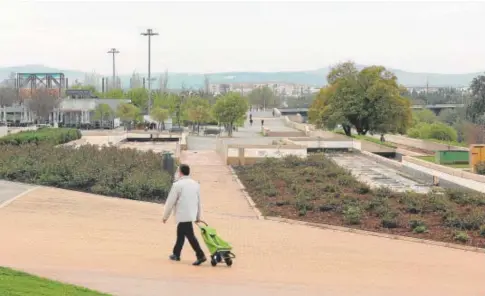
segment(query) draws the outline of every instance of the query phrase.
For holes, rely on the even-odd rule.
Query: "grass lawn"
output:
[[[433,163],[437,163],[435,161],[435,156],[418,156],[419,159]],[[468,164],[451,164],[447,165],[442,165],[454,168],[470,168],[470,165]]]
[[[3,296],[100,296],[102,295],[107,296],[108,294],[97,292],[83,288],[54,281],[31,275],[23,272],[17,271],[4,267],[0,267],[0,295]]]

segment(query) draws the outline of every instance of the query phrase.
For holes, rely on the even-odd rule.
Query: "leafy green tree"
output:
[[[183,119],[184,113],[183,107],[185,100],[184,95],[179,95],[171,93],[157,93],[154,97],[154,107],[160,107],[168,110],[170,116],[173,118],[175,117],[178,124],[180,125],[181,120]]]
[[[161,122],[162,130],[166,129],[165,128],[165,122],[169,117],[169,111],[167,110],[157,106],[158,107],[154,107],[150,112],[150,114],[151,118],[158,122],[160,124]]]
[[[359,71],[351,61],[338,65],[331,70],[327,78],[330,85],[320,91],[309,110],[309,120],[318,126],[332,129],[341,124],[346,134],[350,136],[353,127],[359,135],[364,135],[368,132],[379,133],[397,132],[404,133],[411,123],[412,117],[409,100],[401,96],[402,88],[398,85],[396,76],[381,66],[371,66]]]
[[[414,111],[412,114],[413,122],[413,126],[418,124],[421,123],[426,123],[430,124],[435,122],[439,120],[433,111],[426,109],[422,109],[424,110]]]
[[[135,88],[129,90],[126,95],[127,98],[130,99],[133,104],[142,110],[146,110],[148,106],[148,91],[144,88]]]
[[[103,98],[121,99],[127,98],[123,90],[121,89],[111,89],[102,95]]]
[[[480,75],[475,77],[472,82],[470,86],[471,93],[472,97],[469,103],[466,108],[466,117],[471,123],[481,125],[485,125],[485,75]]]
[[[126,103],[124,104],[120,104],[116,110],[116,114],[125,125],[132,122],[139,120],[141,115],[140,109],[133,105],[133,104]]]
[[[248,99],[251,105],[263,107],[261,108],[276,107],[280,106],[280,102],[279,97],[276,96],[271,88],[267,86],[264,86],[253,89],[248,95]]]
[[[233,136],[232,135],[234,124],[241,120],[245,120],[244,119],[248,110],[248,104],[247,100],[238,93],[229,92],[224,95],[218,98],[212,109],[212,113],[214,118],[221,124],[223,124],[227,127],[229,136]]]
[[[211,107],[208,100],[202,98],[197,96],[193,96],[188,98],[183,107],[184,113],[186,118],[194,124],[193,127],[197,127],[197,131],[199,132],[201,123],[209,122],[211,119]]]
[[[434,139],[444,141],[457,141],[457,132],[454,128],[444,123],[438,122],[430,123],[422,122],[408,130],[408,136],[415,138],[426,139]]]
[[[108,104],[106,104],[102,103],[104,104],[99,104],[94,111],[94,116],[92,117],[96,120],[98,120],[101,122],[101,126],[104,126],[105,120],[112,120],[112,118],[114,114],[114,112]]]

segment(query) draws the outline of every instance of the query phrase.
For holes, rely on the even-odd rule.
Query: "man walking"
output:
[[[190,178],[190,167],[185,164],[180,164],[178,171],[179,178],[174,183],[171,189],[165,204],[163,219],[163,224],[167,221],[173,210],[177,224],[177,239],[172,254],[169,258],[171,260],[180,261],[181,252],[186,238],[195,252],[197,259],[192,265],[198,266],[207,260],[203,251],[200,246],[198,241],[194,234],[193,223],[200,221],[201,213],[200,186],[198,182]]]

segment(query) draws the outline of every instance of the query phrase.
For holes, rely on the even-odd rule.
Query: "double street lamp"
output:
[[[140,34],[143,36],[148,36],[148,114],[150,114],[151,109],[152,105],[151,96],[151,37],[159,35],[159,34],[155,32],[151,29],[147,29],[147,31]]]
[[[116,74],[115,59],[115,55],[121,52],[115,48],[111,48],[111,50],[106,53],[112,54],[112,62],[113,66],[112,81],[112,87],[113,89],[116,88]]]

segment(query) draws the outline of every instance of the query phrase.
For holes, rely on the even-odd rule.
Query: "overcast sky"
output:
[[[485,3],[448,2],[410,3],[290,2],[125,2],[21,1],[0,0],[0,67],[30,64],[41,64],[55,68],[111,73],[112,61],[107,52],[113,46],[121,51],[117,56],[117,72],[123,74],[134,71],[147,72],[147,38],[139,35],[147,28],[152,28],[161,35],[152,38],[152,71],[191,72],[307,70],[324,67],[349,59],[361,64],[379,64],[408,71],[425,72],[456,73],[485,71]]]

